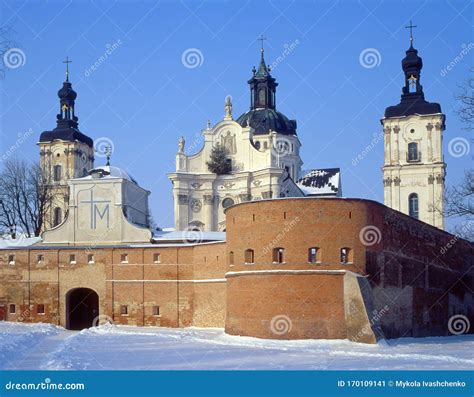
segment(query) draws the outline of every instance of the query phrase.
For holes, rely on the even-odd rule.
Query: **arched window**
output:
[[[229,256],[229,263],[232,267],[234,264],[234,252],[232,251],[230,251]]]
[[[408,199],[409,211],[409,215],[414,218],[418,219],[419,217],[419,210],[418,195],[415,193],[411,193],[413,194],[410,194]]]
[[[245,252],[245,264],[253,264],[254,262],[254,250],[252,249],[247,249]]]
[[[61,165],[55,165],[53,171],[53,175],[54,181],[60,181],[61,179],[61,173],[62,169]]]
[[[222,202],[222,207],[225,209],[235,204],[235,202],[232,198],[228,197],[226,197]]]
[[[320,257],[320,249],[317,247],[312,247],[308,249],[308,262],[311,263],[319,263],[321,262]]]
[[[412,142],[408,144],[408,156],[407,161],[419,161],[418,143],[414,142]]]
[[[55,226],[59,225],[62,221],[62,211],[60,207],[56,207],[54,210],[53,222],[53,226]]]
[[[279,247],[273,249],[273,263],[280,263],[278,264],[284,263],[284,248]]]
[[[259,105],[265,105],[266,100],[265,89],[261,88],[258,92],[258,97]]]
[[[344,264],[352,263],[352,251],[351,249],[347,247],[343,247],[340,251],[340,261],[343,265]]]

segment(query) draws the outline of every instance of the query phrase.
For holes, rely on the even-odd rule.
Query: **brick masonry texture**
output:
[[[382,334],[388,338],[408,336],[449,335],[448,322],[453,314],[464,314],[474,325],[473,280],[472,259],[474,255],[474,245],[370,200],[351,199],[291,198],[242,203],[227,209],[227,241],[193,245],[160,245],[97,247],[49,247],[38,245],[27,248],[0,249],[0,315],[9,321],[46,322],[68,326],[68,294],[79,288],[88,288],[98,295],[98,315],[117,324],[175,327],[224,327],[229,334],[283,339],[318,338],[343,338],[372,343]],[[308,263],[308,248],[317,247],[317,263]],[[275,248],[283,248],[283,263],[274,263]],[[349,248],[348,263],[341,263],[341,248]],[[253,263],[246,263],[245,250],[253,250]],[[349,283],[346,277],[354,274],[362,281]],[[372,231],[372,241],[363,234],[366,230]],[[94,262],[89,264],[89,254],[94,256]],[[10,312],[11,304],[15,305],[15,313]],[[8,262],[13,253],[14,265]],[[71,255],[75,257],[75,263],[70,263]]]

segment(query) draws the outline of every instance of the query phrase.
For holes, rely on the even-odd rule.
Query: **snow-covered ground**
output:
[[[424,338],[407,338],[385,341],[377,345],[358,344],[346,341],[312,340],[289,341],[267,340],[226,335],[222,329],[202,329],[198,328],[176,329],[148,327],[135,327],[106,325],[81,331],[68,331],[50,324],[29,324],[0,322],[0,369],[193,369],[450,369],[474,369],[474,335]]]

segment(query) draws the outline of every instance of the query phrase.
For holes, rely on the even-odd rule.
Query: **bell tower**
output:
[[[66,58],[66,77],[62,87],[58,92],[59,102],[59,113],[57,117],[57,127],[50,131],[44,131],[40,136],[39,142],[40,156],[40,164],[43,174],[44,182],[48,188],[53,190],[54,203],[47,203],[45,210],[44,230],[49,229],[57,226],[63,222],[67,213],[69,197],[68,179],[77,178],[87,175],[89,170],[94,167],[94,152],[92,139],[80,132],[78,128],[78,118],[75,113],[75,102],[77,94],[73,89],[69,79],[69,66],[70,60]]]
[[[442,152],[442,134],[445,128],[445,116],[442,112],[439,104],[426,101],[420,80],[421,70],[423,66],[422,58],[418,56],[418,51],[414,48],[412,30],[415,26],[410,22],[410,46],[402,63],[402,67],[404,74],[404,85],[402,91],[401,100],[398,105],[388,107],[381,122],[384,130],[384,164],[382,168],[384,188],[384,204],[388,206],[444,230],[444,194],[446,167]]]
[[[254,67],[252,71],[254,76],[247,82],[250,86],[251,96],[251,103],[250,110],[261,109],[270,109],[275,110],[276,104],[276,88],[278,85],[275,78],[270,75],[270,68],[265,63],[263,41],[267,39],[261,35],[260,41],[262,42],[260,52],[261,56],[258,70]]]

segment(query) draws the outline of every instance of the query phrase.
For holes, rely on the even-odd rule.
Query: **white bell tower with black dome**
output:
[[[442,112],[439,103],[426,102],[420,79],[421,70],[423,66],[422,58],[418,56],[418,52],[413,46],[412,28],[416,27],[410,23],[410,46],[402,63],[405,80],[400,103],[386,108],[384,117],[381,121],[384,131],[384,164],[382,168],[384,188],[384,203],[388,206],[444,230],[444,218],[442,214],[444,207],[444,196],[446,167],[442,151],[442,134],[445,128],[445,116]]]
[[[69,77],[69,58],[63,63],[66,63],[66,79],[58,92],[59,102],[59,112],[57,116],[57,126],[53,130],[42,132],[38,143],[40,151],[40,163],[45,179],[45,184],[53,191],[54,201],[46,210],[43,230],[56,227],[64,221],[68,212],[69,192],[68,181],[73,178],[77,178],[87,175],[89,170],[94,167],[94,155],[93,140],[79,130],[78,121],[75,110],[75,102],[77,94],[73,89]]]

